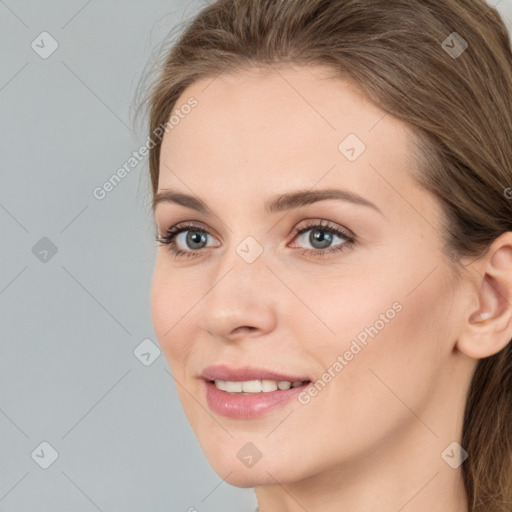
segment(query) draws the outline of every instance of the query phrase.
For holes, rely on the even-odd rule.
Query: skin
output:
[[[177,204],[159,202],[154,213],[159,232],[185,221],[197,221],[208,231],[206,248],[187,247],[184,233],[175,240],[181,250],[196,251],[195,257],[174,258],[164,244],[157,251],[151,294],[151,308],[155,332],[169,364],[186,415],[210,464],[220,477],[235,486],[255,488],[261,511],[362,511],[468,512],[460,467],[452,469],[440,454],[461,437],[463,408],[477,360],[500,350],[512,336],[510,305],[512,264],[511,233],[496,242],[486,257],[470,264],[464,277],[458,280],[442,249],[440,236],[442,212],[436,199],[413,182],[413,136],[407,126],[362,97],[355,86],[320,67],[283,67],[224,75],[193,83],[177,102],[176,109],[194,95],[199,105],[163,138],[158,192],[171,188],[201,198],[215,214],[209,216]],[[209,410],[198,375],[208,365],[253,366],[320,379],[364,328],[371,326],[397,302],[403,307],[306,406],[295,400],[254,420],[228,419]],[[316,190],[330,187],[352,191],[375,204],[382,211],[338,200],[326,200],[293,210],[266,215],[262,205],[274,195],[301,189]],[[339,252],[320,257],[299,253],[300,249],[321,252],[321,246],[311,244],[310,231],[297,237],[293,230],[322,220],[353,233],[357,241]],[[367,149],[352,163],[337,148],[349,134],[357,134]],[[256,239],[264,252],[250,265],[235,250],[249,235]],[[255,465],[247,469],[236,454],[249,441],[263,454]],[[334,237],[330,247],[343,245],[346,240]],[[489,282],[500,283],[501,300]],[[491,319],[480,318],[484,311]]]

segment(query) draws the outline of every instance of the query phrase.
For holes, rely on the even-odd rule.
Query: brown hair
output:
[[[179,97],[188,86],[200,79],[265,65],[328,65],[337,76],[353,80],[369,100],[410,126],[416,135],[417,180],[439,199],[444,212],[443,238],[450,261],[457,263],[462,256],[478,257],[484,254],[494,239],[512,229],[512,202],[505,191],[512,183],[512,54],[509,34],[497,11],[480,0],[218,0],[195,16],[159,65],[159,74],[147,98],[150,121],[150,136],[168,121]],[[470,453],[462,468],[471,512],[509,512],[512,508],[512,342],[500,352],[479,361],[470,388],[465,412],[461,445]],[[161,138],[150,151],[150,172],[153,194],[157,192]]]

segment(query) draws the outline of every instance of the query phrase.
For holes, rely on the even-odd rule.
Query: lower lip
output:
[[[263,392],[250,395],[236,395],[230,394],[217,388],[213,382],[203,380],[206,390],[206,397],[208,405],[213,412],[226,417],[240,419],[249,419],[261,416],[267,412],[285,404],[297,397],[310,383],[304,385],[286,390],[278,390],[270,392]]]

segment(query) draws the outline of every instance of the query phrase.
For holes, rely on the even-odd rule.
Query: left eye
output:
[[[303,227],[295,230],[295,238],[303,239],[307,238],[307,242],[311,244],[314,249],[299,248],[300,252],[310,255],[321,256],[334,252],[343,250],[352,246],[355,241],[355,237],[350,233],[329,224],[324,224],[320,223]],[[193,224],[185,224],[180,226],[174,226],[168,230],[165,236],[158,237],[156,241],[168,246],[169,251],[176,257],[186,256],[187,257],[196,256],[200,249],[204,249],[209,233],[203,228]],[[339,238],[341,242],[331,248],[335,238]],[[176,242],[181,242],[181,246],[187,247],[190,249],[179,249],[180,245]],[[311,232],[308,237],[304,237],[307,232]]]
[[[298,238],[304,239],[313,246],[313,248],[321,250],[328,248],[333,243],[333,239],[337,238],[341,240],[350,241],[351,239],[349,235],[344,233],[343,232],[332,227],[319,225],[317,226],[303,228],[297,231]],[[311,233],[306,238],[304,235],[309,232]]]

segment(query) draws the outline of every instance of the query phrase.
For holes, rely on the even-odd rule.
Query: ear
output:
[[[506,347],[512,338],[512,232],[505,232],[493,242],[485,256],[473,264],[477,277],[475,284],[476,308],[474,302],[468,310],[457,344],[458,350],[470,357],[478,359],[492,356]]]

